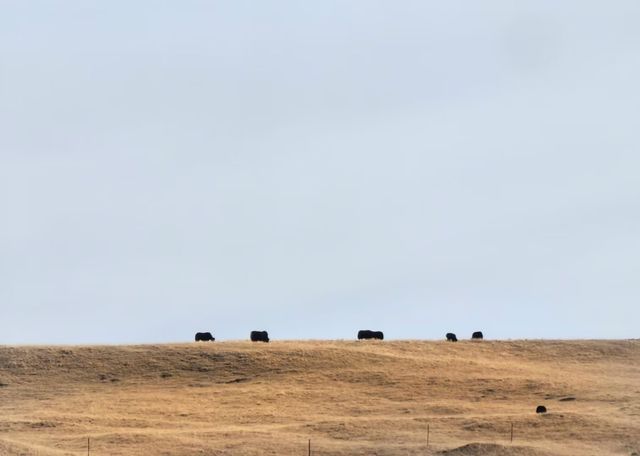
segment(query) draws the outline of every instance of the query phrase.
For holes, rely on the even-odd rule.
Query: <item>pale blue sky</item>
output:
[[[212,331],[218,339],[244,339],[252,329],[269,329],[272,338],[353,338],[358,328],[382,329],[388,338],[441,338],[450,330],[463,338],[480,329],[490,338],[637,338],[640,315],[640,3],[633,1],[328,1],[306,2],[0,1],[0,343],[116,343],[190,340],[196,331]]]

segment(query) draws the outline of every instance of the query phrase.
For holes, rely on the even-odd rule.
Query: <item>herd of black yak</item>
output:
[[[384,340],[384,335],[382,331],[360,330],[357,334],[357,340],[366,340],[370,339],[377,340]],[[253,342],[263,342],[268,343],[270,339],[267,331],[251,331],[250,336],[250,340]],[[197,332],[195,336],[195,342],[204,341],[215,341],[215,339],[210,332]],[[477,331],[472,334],[471,340],[479,340],[483,339],[483,332]],[[446,333],[446,340],[452,342],[457,342],[458,340],[454,333]]]

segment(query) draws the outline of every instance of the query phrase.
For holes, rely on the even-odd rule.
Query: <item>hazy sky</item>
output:
[[[450,330],[465,338],[482,329],[488,338],[619,338],[640,337],[640,2],[634,1],[259,1],[0,1],[0,343],[117,343],[191,340],[195,331],[212,331],[218,339],[245,339],[251,329],[268,329],[272,338],[353,338],[358,328],[381,329],[388,338],[441,338]]]

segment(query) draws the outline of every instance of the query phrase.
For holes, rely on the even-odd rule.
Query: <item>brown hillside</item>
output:
[[[306,455],[308,438],[314,455],[441,455],[456,456],[487,455],[532,456],[555,455],[640,455],[640,341],[549,341],[459,342],[395,341],[387,342],[313,341],[285,341],[260,344],[237,342],[136,346],[0,347],[0,455],[87,455],[87,437],[91,437],[91,455]],[[535,415],[535,406],[545,404],[550,413]],[[514,443],[510,442],[511,422],[514,428]],[[427,425],[430,443],[427,449]]]

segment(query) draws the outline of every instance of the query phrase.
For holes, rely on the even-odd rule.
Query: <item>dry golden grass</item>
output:
[[[267,344],[239,342],[133,346],[0,347],[0,454],[45,455],[86,455],[87,436],[91,438],[91,455],[307,455],[307,438],[312,440],[313,455],[413,455],[446,454],[451,456],[486,455],[629,455],[640,452],[640,341],[535,341],[467,342],[389,341],[278,341]],[[534,414],[537,404],[547,405],[548,415]],[[514,426],[514,443],[509,442],[511,422]],[[427,449],[427,425],[430,430],[430,445]]]

